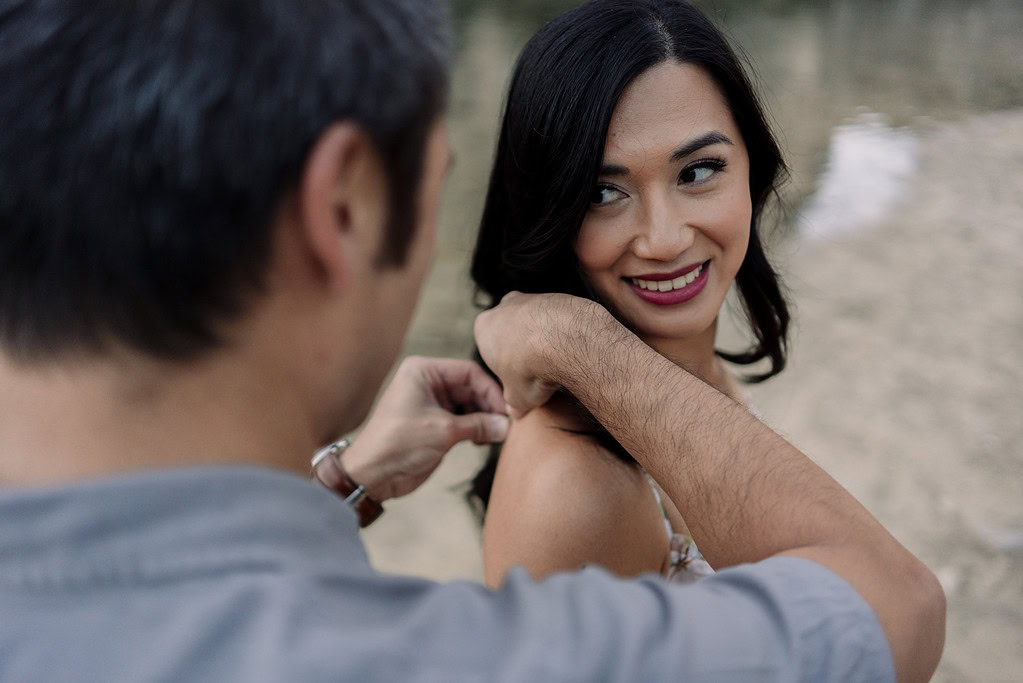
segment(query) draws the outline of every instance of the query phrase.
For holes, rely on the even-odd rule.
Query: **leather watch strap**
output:
[[[347,440],[340,440],[318,451],[312,458],[312,476],[329,489],[341,495],[357,514],[360,526],[364,528],[377,519],[384,511],[382,505],[366,493],[364,487],[355,483],[342,466],[340,456],[351,443]]]

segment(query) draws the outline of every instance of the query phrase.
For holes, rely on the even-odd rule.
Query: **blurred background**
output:
[[[939,576],[949,600],[947,644],[937,681],[1023,681],[1023,314],[1023,0],[701,0],[697,2],[748,55],[792,173],[768,243],[789,290],[796,316],[790,366],[781,376],[751,390],[766,422],[810,455],[860,500]],[[458,52],[448,126],[458,162],[446,192],[435,265],[407,344],[406,352],[468,358],[472,349],[473,296],[467,272],[510,71],[521,45],[548,19],[578,3],[561,0],[454,0]],[[463,498],[464,484],[480,465],[482,450],[460,446],[421,491],[388,505],[388,514],[366,532],[371,559],[380,570],[438,578],[480,580],[479,527]],[[744,342],[733,303],[719,340],[722,347],[737,348]]]

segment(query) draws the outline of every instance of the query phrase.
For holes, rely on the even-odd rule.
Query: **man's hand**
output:
[[[520,417],[531,409],[544,405],[561,385],[557,375],[565,370],[558,357],[558,349],[575,343],[595,325],[614,324],[614,319],[604,308],[589,300],[564,294],[527,294],[512,292],[505,296],[497,306],[480,314],[475,321],[475,337],[481,357],[502,382],[509,413],[514,417]]]
[[[470,440],[478,444],[504,441],[509,424],[500,386],[473,361],[409,357],[402,362],[361,434],[342,456],[342,463],[353,480],[365,487],[367,494],[378,501],[406,495],[423,483],[439,464],[443,456],[458,442]]]

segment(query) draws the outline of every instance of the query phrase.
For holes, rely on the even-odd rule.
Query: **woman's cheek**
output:
[[[712,234],[706,235],[716,243],[723,253],[726,261],[737,271],[745,257],[750,235],[750,225],[752,217],[752,210],[748,198],[737,198],[727,202],[723,202],[713,223]]]
[[[588,220],[583,224],[576,242],[576,254],[584,271],[593,277],[615,265],[627,247],[628,243],[620,237],[621,232],[605,222],[592,222]]]

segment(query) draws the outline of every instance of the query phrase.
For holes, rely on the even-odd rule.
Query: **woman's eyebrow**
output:
[[[731,145],[735,144],[724,133],[713,131],[702,135],[681,145],[673,151],[670,157],[671,162],[677,162],[687,157],[702,148],[716,144],[724,144]],[[627,176],[630,172],[627,167],[615,164],[603,164],[600,169],[599,177],[613,176]]]
[[[609,176],[627,176],[630,172],[628,168],[624,166],[612,164],[603,164],[600,169],[599,174],[600,177]]]
[[[679,161],[687,157],[702,148],[716,144],[725,144],[732,145],[734,144],[727,136],[720,132],[716,131],[712,131],[685,143],[672,152],[670,159],[673,163]]]

